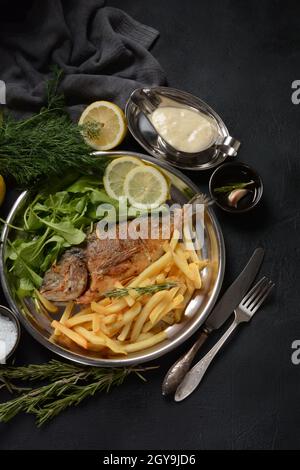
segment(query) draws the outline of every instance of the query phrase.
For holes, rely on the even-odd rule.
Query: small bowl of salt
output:
[[[7,360],[12,356],[16,349],[19,342],[21,332],[20,325],[19,321],[16,316],[11,310],[4,306],[0,305],[0,364],[5,364]]]

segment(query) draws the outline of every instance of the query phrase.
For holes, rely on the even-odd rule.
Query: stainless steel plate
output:
[[[154,157],[161,161],[165,161],[181,169],[198,170],[207,170],[216,167],[227,159],[228,153],[220,149],[223,147],[213,146],[201,152],[201,160],[182,158],[175,158],[164,149],[160,144],[159,136],[137,104],[134,96],[140,89],[133,91],[126,104],[125,112],[129,129],[132,135],[143,148]],[[157,94],[160,98],[161,106],[174,106],[175,101],[178,105],[182,105],[194,108],[209,116],[215,121],[219,136],[219,140],[224,141],[231,141],[235,140],[230,136],[227,128],[220,116],[208,105],[203,101],[195,96],[183,91],[167,87],[154,87],[150,89],[153,94]],[[238,142],[237,148],[240,146]]]
[[[204,271],[204,288],[196,293],[188,305],[182,322],[167,329],[168,337],[165,341],[153,347],[137,353],[129,355],[125,358],[104,359],[95,353],[88,353],[78,347],[70,349],[50,342],[49,338],[52,332],[51,324],[51,318],[41,314],[35,307],[33,301],[29,299],[22,303],[14,294],[9,283],[5,261],[5,254],[10,236],[14,236],[13,231],[6,224],[2,233],[1,258],[1,279],[4,292],[9,305],[18,316],[26,330],[38,341],[48,349],[63,357],[79,363],[97,366],[122,366],[135,364],[153,360],[171,351],[191,336],[201,325],[206,319],[215,303],[222,284],[225,265],[225,248],[222,233],[213,211],[208,209],[205,219],[205,241],[203,250],[204,256],[210,260],[210,266]],[[159,162],[154,158],[139,153],[122,151],[118,152],[95,152],[95,156],[100,155],[120,156],[125,155],[132,155],[157,165],[164,169],[171,182],[171,196],[174,201],[181,204],[187,202],[192,196],[198,192],[198,188],[185,176],[165,163]],[[13,224],[23,213],[31,197],[28,192],[23,192],[15,203],[7,218],[7,223]]]

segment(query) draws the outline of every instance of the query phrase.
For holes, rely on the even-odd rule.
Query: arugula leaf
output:
[[[71,245],[77,245],[83,242],[86,238],[86,234],[82,230],[75,228],[73,224],[69,221],[64,221],[56,223],[48,221],[44,219],[40,219],[42,223],[46,225],[50,228],[54,230],[58,234],[59,234]]]
[[[88,176],[90,175],[86,176],[83,176],[79,178],[79,179],[66,189],[67,192],[76,193],[83,193],[88,192],[93,188],[102,186],[102,184],[99,178],[94,176]]]

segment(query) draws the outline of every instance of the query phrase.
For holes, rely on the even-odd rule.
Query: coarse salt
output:
[[[12,350],[16,343],[17,339],[17,331],[15,323],[9,318],[5,316],[0,314],[0,363],[5,363],[6,358]]]

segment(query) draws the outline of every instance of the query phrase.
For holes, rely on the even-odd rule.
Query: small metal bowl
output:
[[[2,305],[0,305],[0,315],[8,317],[14,324],[16,328],[17,333],[17,337],[14,346],[6,357],[5,360],[9,359],[14,353],[19,343],[21,334],[21,330],[20,323],[16,315],[13,311],[6,307]]]
[[[263,183],[261,178],[257,171],[245,163],[239,162],[230,162],[219,166],[212,174],[209,183],[209,189],[211,197],[218,206],[224,211],[232,213],[244,213],[256,207],[262,197],[263,191]],[[248,187],[251,191],[248,198],[246,196],[237,207],[230,206],[227,202],[228,193],[216,193],[215,189],[234,182],[246,182],[248,181],[253,181],[253,184]]]

